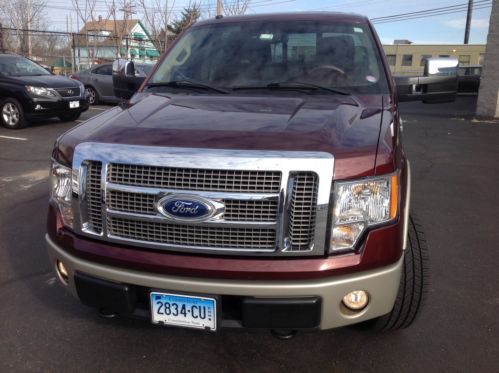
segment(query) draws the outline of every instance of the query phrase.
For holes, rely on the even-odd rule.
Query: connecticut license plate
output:
[[[173,325],[191,328],[204,329],[215,331],[217,327],[217,318],[216,299],[212,298],[189,296],[175,294],[155,292],[150,292],[151,306],[152,323],[156,324]]]
[[[79,108],[80,104],[79,101],[70,101],[69,104],[69,108],[73,109],[74,108]]]

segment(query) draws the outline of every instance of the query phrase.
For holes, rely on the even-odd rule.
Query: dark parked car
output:
[[[128,103],[113,108],[60,136],[52,152],[52,187],[46,239],[50,259],[62,284],[85,304],[107,316],[128,315],[144,317],[157,325],[186,327],[214,331],[222,327],[268,328],[281,338],[291,337],[298,330],[329,329],[357,323],[378,330],[406,328],[419,313],[426,287],[427,252],[421,230],[410,214],[411,172],[402,141],[396,89],[380,42],[368,18],[338,13],[294,13],[220,18],[197,22],[177,40]],[[116,63],[117,76],[133,76],[133,64]]]
[[[81,81],[84,84],[89,102],[92,105],[102,102],[115,103],[120,101],[120,98],[115,96],[112,75],[112,63],[105,63],[77,73],[72,74],[70,78]],[[145,79],[145,78],[151,70],[154,65],[150,64],[136,63],[136,76]]]
[[[84,87],[81,83],[65,77],[54,75],[35,62],[18,55],[6,53],[0,53],[0,109],[2,125],[13,130],[24,127],[31,119],[45,117],[58,117],[62,120],[67,121],[76,120],[82,112],[88,110],[88,103],[85,97]]]

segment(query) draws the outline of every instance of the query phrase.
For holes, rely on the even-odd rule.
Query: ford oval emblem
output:
[[[159,212],[166,217],[173,220],[186,221],[204,221],[221,212],[223,212],[224,208],[223,204],[205,199],[197,196],[181,195],[170,195],[159,200],[157,206]]]

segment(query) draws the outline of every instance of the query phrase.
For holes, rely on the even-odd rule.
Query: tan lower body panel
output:
[[[192,278],[188,277],[172,276],[129,270],[95,263],[72,256],[55,244],[47,235],[46,238],[49,256],[54,266],[57,259],[62,261],[68,270],[69,274],[68,290],[77,297],[72,275],[76,271],[106,280],[123,283],[171,291],[188,292],[199,294],[248,296],[257,297],[287,298],[313,296],[318,296],[322,298],[322,311],[320,329],[328,329],[353,324],[389,313],[393,307],[398,290],[403,262],[403,258],[393,265],[365,272],[314,280],[290,281],[260,281]],[[348,312],[341,303],[343,296],[352,290],[364,290],[369,293],[370,301],[367,307],[359,313]]]

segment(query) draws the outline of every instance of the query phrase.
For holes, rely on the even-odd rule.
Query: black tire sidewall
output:
[[[23,108],[19,101],[13,98],[8,98],[3,100],[2,100],[0,104],[0,121],[2,125],[6,128],[11,129],[19,129],[25,127],[26,123]],[[19,120],[16,125],[13,126],[9,125],[4,121],[3,116],[3,110],[4,106],[8,103],[14,104],[17,108],[19,112]]]

